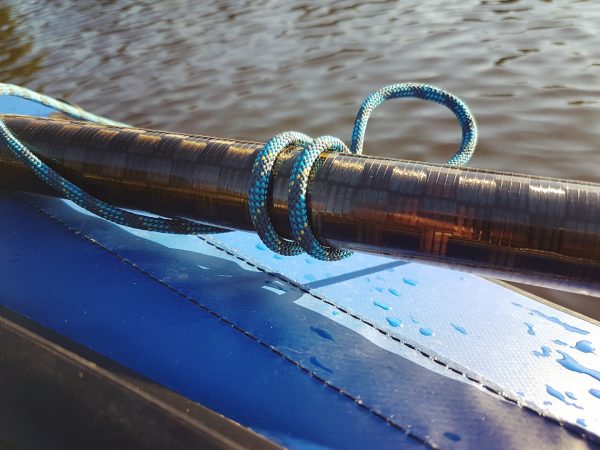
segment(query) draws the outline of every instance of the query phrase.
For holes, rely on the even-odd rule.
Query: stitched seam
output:
[[[73,228],[64,221],[48,212],[38,205],[27,199],[28,204],[49,218],[59,223],[74,234],[83,240],[88,241],[104,250],[120,261],[132,267],[150,279],[162,285],[171,291],[217,319],[223,322],[244,335],[293,365],[315,380],[355,403],[359,407],[410,437],[435,449],[441,448],[427,436],[423,437],[411,431],[412,425],[402,425],[395,422],[391,418],[367,405],[358,397],[337,386],[330,381],[322,377],[270,344],[260,339],[218,313],[203,305],[192,297],[183,293],[138,265],[102,244],[93,238]],[[230,255],[225,249],[218,248]]]
[[[385,415],[364,404],[363,401],[330,382],[283,353],[275,347],[259,339],[234,323],[203,305],[193,298],[179,291],[175,288],[104,245],[87,235],[73,228],[64,221],[48,212],[28,198],[25,201],[41,213],[61,224],[75,235],[96,245],[123,262],[134,268],[149,278],[165,287],[196,306],[212,315],[297,367],[308,375],[336,392],[353,401],[358,406],[369,412],[405,434],[433,448],[440,448],[428,436],[422,437],[411,431],[412,425],[400,425]],[[520,403],[494,388],[486,385],[480,381],[436,358],[415,346],[379,328],[374,324],[323,297],[316,295],[300,284],[276,272],[272,272],[224,246],[202,236],[196,235],[198,239],[264,273],[276,278],[333,307],[345,314],[367,325],[393,340],[402,344],[447,369],[468,379],[487,391],[519,407],[530,411],[554,424],[559,426],[589,442],[600,442],[599,436],[586,432],[573,424],[560,421],[559,419],[536,410],[529,406]]]
[[[586,432],[571,423],[563,422],[557,418],[545,414],[506,395],[504,392],[487,385],[483,382],[452,366],[410,343],[403,340],[398,337],[387,332],[366,319],[350,311],[326,298],[314,293],[303,285],[277,272],[273,272],[225,246],[224,244],[215,242],[213,239],[197,235],[197,238],[258,270],[276,278],[322,302],[374,329],[385,336],[415,351],[439,365],[453,372],[466,378],[488,392],[521,408],[528,410],[545,419],[580,436],[586,440],[598,442],[600,439],[596,434]]]

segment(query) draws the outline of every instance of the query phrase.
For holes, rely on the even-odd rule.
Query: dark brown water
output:
[[[332,2],[325,7],[316,2],[256,1],[204,2],[54,1],[0,0],[0,79],[70,100],[93,112],[135,125],[264,141],[281,130],[296,129],[312,135],[333,134],[348,141],[354,115],[364,95],[384,85],[404,81],[426,82],[447,89],[464,99],[471,107],[480,125],[480,141],[472,166],[600,182],[600,3],[596,1],[481,0],[383,1],[365,4],[356,0]],[[437,105],[403,99],[380,108],[370,123],[365,152],[442,163],[455,149],[461,134],[451,113]],[[542,290],[544,296],[572,305],[579,302],[588,314],[600,316],[600,302]]]

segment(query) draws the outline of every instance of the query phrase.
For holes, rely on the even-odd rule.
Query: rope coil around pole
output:
[[[253,167],[249,193],[249,208],[251,219],[260,238],[270,249],[283,255],[296,255],[305,252],[318,259],[332,261],[349,256],[351,252],[323,244],[314,234],[310,226],[306,199],[310,176],[320,155],[326,151],[361,154],[368,120],[375,108],[389,99],[411,97],[432,101],[448,107],[456,115],[462,130],[462,139],[460,147],[448,162],[449,165],[460,166],[466,164],[473,154],[477,140],[477,130],[475,121],[467,106],[458,98],[436,87],[413,83],[404,83],[385,87],[369,95],[361,105],[354,124],[350,149],[339,139],[331,136],[324,136],[314,139],[295,131],[282,132],[270,139],[258,153]],[[181,218],[166,218],[146,216],[118,208],[92,196],[59,174],[36,156],[34,152],[13,135],[4,122],[0,118],[0,136],[12,153],[47,184],[81,207],[103,218],[121,225],[157,232],[179,234],[201,234],[227,232],[227,230]],[[267,204],[271,179],[271,172],[278,155],[289,146],[299,146],[303,151],[295,163],[290,177],[288,194],[289,218],[294,241],[284,239],[277,234],[268,215]],[[65,114],[75,119],[116,126],[126,125],[87,112],[80,108],[18,86],[0,83],[0,96],[9,95],[31,100]]]
[[[475,120],[468,108],[460,99],[438,88],[424,84],[404,83],[387,86],[370,94],[363,102],[358,112],[353,128],[350,149],[339,139],[331,136],[324,136],[313,139],[298,132],[290,131],[278,134],[269,140],[258,155],[254,165],[249,204],[251,218],[258,234],[265,245],[273,251],[285,255],[293,255],[301,253],[301,249],[314,258],[329,261],[337,260],[350,256],[352,252],[325,245],[315,236],[310,226],[306,199],[310,175],[320,154],[326,151],[333,151],[345,153],[362,154],[367,125],[370,116],[377,107],[386,101],[397,98],[417,98],[432,101],[448,107],[456,116],[462,129],[462,138],[461,145],[447,163],[454,166],[464,166],[473,155],[477,141],[477,128]],[[288,202],[290,224],[295,241],[288,241],[277,235],[270,221],[267,211],[267,198],[271,170],[278,155],[289,145],[295,145],[304,149],[295,164],[290,178]]]

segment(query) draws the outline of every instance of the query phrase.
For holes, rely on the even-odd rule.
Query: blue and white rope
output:
[[[274,136],[259,151],[253,166],[249,192],[249,210],[251,219],[259,236],[268,248],[283,255],[296,255],[305,252],[318,259],[333,261],[349,256],[351,252],[321,243],[311,229],[307,201],[310,174],[317,168],[316,163],[323,152],[328,151],[358,154],[362,153],[368,120],[371,114],[379,105],[391,99],[409,97],[429,100],[446,106],[456,115],[462,130],[462,139],[460,147],[448,161],[449,165],[460,166],[466,164],[473,154],[477,140],[477,129],[475,121],[467,106],[458,98],[438,88],[423,84],[406,83],[387,86],[372,93],[364,100],[358,112],[353,129],[350,150],[340,139],[330,136],[323,136],[313,139],[299,132],[289,131]],[[43,181],[83,208],[103,218],[119,224],[135,228],[166,233],[185,234],[200,234],[226,232],[226,230],[180,218],[164,218],[141,215],[113,206],[92,196],[57,173],[39,158],[11,132],[0,117],[0,137],[15,156],[33,171]],[[279,154],[289,146],[301,147],[303,151],[294,163],[288,187],[288,200],[289,218],[294,240],[287,240],[278,235],[268,214],[268,200],[272,168]],[[18,86],[0,83],[0,96],[7,95],[25,98],[66,114],[74,119],[115,126],[128,126],[87,112],[82,109]]]
[[[351,252],[321,243],[311,229],[306,199],[310,175],[319,156],[326,151],[331,151],[358,154],[362,153],[368,120],[373,111],[381,104],[391,99],[407,97],[429,100],[446,106],[456,115],[462,130],[462,141],[457,151],[448,161],[449,165],[462,166],[470,160],[476,147],[477,131],[475,120],[468,108],[460,99],[438,88],[424,84],[404,83],[387,86],[370,94],[363,102],[359,110],[354,124],[350,149],[340,140],[331,136],[324,136],[312,139],[305,135],[294,131],[288,131],[272,137],[259,153],[253,167],[249,199],[250,216],[257,232],[264,244],[273,251],[285,255],[296,255],[304,251],[317,259],[331,261],[348,257]],[[303,149],[293,167],[288,188],[288,207],[290,224],[294,241],[284,239],[276,233],[270,220],[267,209],[267,203],[272,166],[280,153],[291,144]]]
[[[313,139],[299,132],[290,131],[281,133],[273,137],[262,147],[257,156],[253,166],[249,192],[249,208],[251,220],[261,239],[266,246],[275,252],[288,256],[297,255],[303,252],[302,248],[298,243],[281,238],[274,229],[268,211],[268,195],[272,168],[279,154],[287,147],[291,145],[304,147],[312,143]]]
[[[199,234],[216,233],[230,231],[179,218],[169,218],[152,217],[131,212],[111,205],[89,194],[59,174],[40,159],[12,133],[0,117],[0,138],[17,158],[32,170],[34,174],[47,184],[81,207],[105,219],[118,224],[145,230],[178,234]],[[30,100],[61,112],[75,119],[113,126],[128,126],[125,124],[113,121],[87,112],[80,108],[16,85],[0,83],[0,96],[14,96]]]
[[[381,104],[389,100],[399,98],[416,98],[431,101],[445,106],[454,113],[461,127],[462,133],[462,139],[459,148],[447,162],[448,165],[459,166],[467,164],[474,152],[477,142],[477,128],[475,120],[468,108],[459,98],[439,88],[425,84],[409,83],[403,83],[384,87],[370,94],[362,103],[356,117],[352,133],[352,139],[350,147],[352,153],[361,154],[366,133],[367,124],[371,114]]]
[[[310,172],[315,168],[315,164],[321,154],[325,151],[331,151],[343,153],[349,153],[347,146],[338,138],[331,136],[322,136],[315,139],[308,145],[304,149],[294,164],[288,187],[288,213],[293,237],[306,253],[320,260],[334,261],[342,259],[351,255],[349,251],[330,246],[322,245],[318,240],[310,227],[306,197],[308,188]]]

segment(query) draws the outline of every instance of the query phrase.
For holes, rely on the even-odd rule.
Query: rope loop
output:
[[[269,249],[283,255],[297,255],[304,252],[318,259],[330,261],[341,259],[353,254],[349,251],[331,246],[319,240],[310,225],[307,197],[311,177],[320,167],[320,155],[326,151],[358,154],[362,153],[368,120],[377,107],[390,99],[411,97],[436,102],[447,107],[456,115],[462,130],[462,139],[459,148],[447,163],[454,166],[465,165],[470,159],[477,143],[477,129],[475,121],[467,106],[457,97],[436,87],[423,84],[405,83],[387,86],[372,93],[362,102],[353,127],[350,149],[339,138],[324,136],[313,139],[306,135],[295,131],[288,131],[275,135],[258,152],[253,166],[249,190],[249,211],[252,222],[260,238]],[[181,218],[165,218],[142,215],[116,207],[92,196],[60,175],[45,163],[14,135],[0,117],[0,142],[4,142],[13,154],[47,184],[81,207],[103,218],[121,225],[157,232],[180,234],[201,234],[226,232],[227,230]],[[294,164],[288,186],[288,201],[289,219],[294,240],[287,240],[278,235],[267,212],[272,169],[280,153],[290,146],[300,147],[302,151]],[[15,96],[30,100],[66,114],[74,119],[115,126],[128,126],[90,113],[78,107],[15,85],[0,83],[0,96]]]
[[[310,177],[319,167],[317,162],[321,154],[326,151],[358,154],[362,154],[367,125],[370,116],[377,107],[391,99],[412,97],[432,101],[448,107],[458,119],[462,132],[462,139],[459,148],[446,164],[456,166],[461,166],[467,163],[473,155],[477,140],[477,129],[475,120],[468,108],[459,98],[445,91],[429,85],[412,83],[404,83],[387,86],[372,93],[363,101],[356,117],[353,129],[350,150],[340,139],[330,136],[324,136],[314,139],[297,132],[289,131],[276,135],[259,151],[253,170],[253,176],[249,195],[250,213],[257,232],[264,244],[273,251],[285,255],[297,255],[303,251],[317,259],[329,261],[339,260],[350,256],[352,252],[331,246],[320,241],[315,235],[310,225],[307,198]],[[267,212],[267,202],[271,169],[278,155],[289,145],[302,147],[302,152],[294,163],[288,186],[288,213],[294,241],[286,240],[276,234]]]

